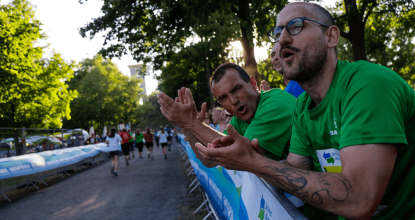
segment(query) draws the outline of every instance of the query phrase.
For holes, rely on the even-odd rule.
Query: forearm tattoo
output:
[[[341,179],[329,173],[323,173],[315,172],[293,168],[282,168],[267,166],[264,167],[264,169],[270,169],[274,172],[272,174],[263,172],[264,173],[258,173],[269,179],[273,185],[280,189],[296,195],[301,199],[307,202],[317,204],[323,204],[324,193],[332,200],[339,202],[343,202],[346,201],[349,195],[349,192],[352,187],[349,180],[347,178]],[[321,187],[316,191],[306,189],[310,178],[314,176],[317,177]]]

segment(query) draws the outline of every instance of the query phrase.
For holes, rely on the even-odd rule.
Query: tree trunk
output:
[[[256,81],[258,87],[259,85],[259,78],[257,68],[257,64],[255,59],[254,46],[253,39],[248,37],[248,32],[247,27],[253,25],[252,23],[247,17],[249,13],[249,1],[247,0],[239,0],[239,11],[238,15],[241,20],[241,26],[240,25],[242,37],[241,42],[243,49],[243,57],[245,62],[245,66],[244,67],[247,72],[250,76],[254,76],[254,77]],[[247,21],[247,25],[249,26],[243,26],[243,21]]]
[[[210,88],[210,81],[211,75],[209,65],[206,54],[204,51],[204,63],[205,75],[208,86],[209,96],[210,104],[210,108],[214,108],[215,107],[215,103],[213,95]]]
[[[344,0],[347,16],[347,21],[349,26],[349,30],[350,30],[348,34],[340,34],[352,42],[353,55],[355,61],[360,60],[367,60],[365,48],[364,30],[365,24],[364,17],[364,10],[361,14],[357,8],[355,0]]]

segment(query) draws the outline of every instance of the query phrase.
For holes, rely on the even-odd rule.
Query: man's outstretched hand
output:
[[[157,97],[160,105],[160,109],[164,116],[172,123],[184,129],[191,129],[192,124],[194,120],[197,120],[197,115],[198,113],[191,93],[189,89],[185,87],[184,92],[178,91],[179,97],[174,100],[161,91]]]
[[[228,125],[226,129],[229,135],[224,137],[213,140],[212,144],[207,148],[199,143],[195,145],[198,150],[203,158],[207,160],[213,161],[215,164],[220,165],[228,169],[234,170],[251,171],[255,164],[255,161],[264,158],[256,151],[260,148],[257,138],[251,141],[247,138],[240,135],[238,133],[232,126],[233,125]]]

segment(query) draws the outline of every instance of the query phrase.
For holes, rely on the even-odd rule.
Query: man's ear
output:
[[[340,31],[338,27],[336,26],[333,26],[329,27],[326,33],[327,42],[327,46],[330,48],[334,48],[338,44],[340,36]]]
[[[255,79],[252,75],[250,78],[250,83],[254,88],[254,89],[258,90],[257,84]]]

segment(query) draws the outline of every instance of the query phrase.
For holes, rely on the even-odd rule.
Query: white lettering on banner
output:
[[[60,162],[64,163],[70,161],[69,158],[63,158],[59,160]]]
[[[216,198],[215,199],[218,204],[222,204],[222,193],[215,183],[209,178],[209,187],[215,192],[216,196]]]
[[[9,171],[5,168],[1,169],[0,170],[0,175],[8,175],[9,173]]]
[[[57,160],[53,161],[48,161],[47,164],[50,165],[55,165],[61,163]]]
[[[224,203],[224,213],[228,220],[233,220],[233,210],[231,205],[227,199],[225,198],[227,197],[223,197]]]
[[[199,166],[195,161],[191,160],[189,161],[191,162],[194,172],[197,174],[199,171]]]
[[[12,167],[9,168],[10,172],[16,172],[14,173],[22,172],[26,170],[30,170],[31,168],[31,166],[29,165],[20,165]]]
[[[207,183],[208,179],[208,176],[206,172],[202,169],[198,170],[201,172],[199,172],[202,178],[202,181],[206,183]]]
[[[265,209],[269,215],[270,216],[272,216],[272,213],[267,203],[265,205]]]

